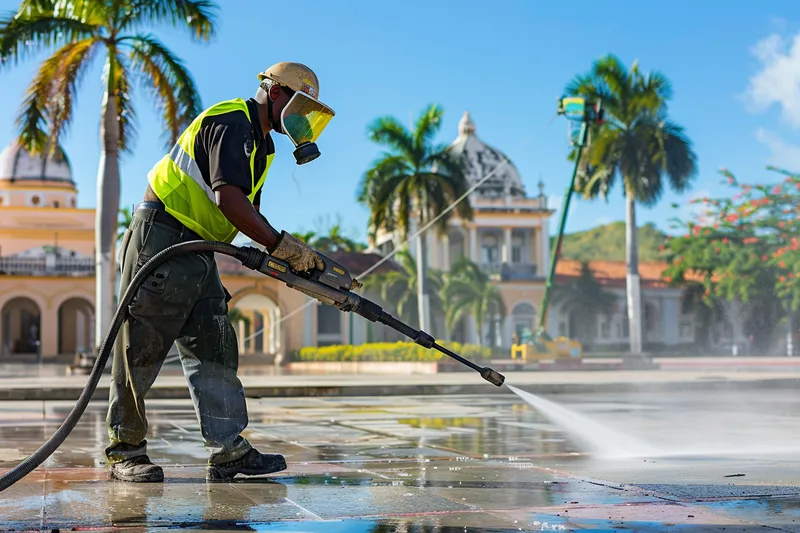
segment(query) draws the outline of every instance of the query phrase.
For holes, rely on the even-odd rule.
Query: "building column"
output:
[[[546,269],[550,262],[550,246],[549,223],[549,219],[541,222],[540,229],[535,237],[539,239],[539,243],[541,258],[538,262],[538,272],[545,272]]]
[[[270,309],[265,316],[269,318],[269,342],[267,347],[268,353],[272,354],[276,354],[276,323],[275,316],[276,314],[274,309]]]
[[[475,263],[479,263],[480,254],[478,249],[477,228],[474,226],[469,227],[470,251],[470,259]]]
[[[280,353],[282,350],[283,330],[284,331],[282,323],[282,315],[280,307],[276,307],[274,312],[275,318],[275,345],[276,353]]]
[[[38,334],[40,342],[40,348],[42,356],[46,357],[58,355],[59,348],[58,343],[58,333],[59,329],[58,318],[58,308],[45,308],[40,310],[40,317]]]
[[[503,232],[502,257],[501,259],[502,263],[506,263],[510,264],[512,261],[512,231],[510,227],[504,227]]]
[[[239,354],[243,354],[245,351],[245,339],[246,335],[245,322],[244,320],[240,320],[237,325],[238,331],[237,338],[238,336],[238,346]]]

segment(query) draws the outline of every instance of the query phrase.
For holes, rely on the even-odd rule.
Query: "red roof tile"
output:
[[[590,261],[589,266],[595,278],[604,286],[625,288],[626,284],[626,263],[621,261]],[[642,288],[664,288],[669,287],[662,274],[668,267],[668,263],[662,262],[639,262],[639,272]],[[566,259],[562,259],[557,263],[556,274],[557,281],[565,282],[580,275],[580,261]],[[686,275],[687,280],[700,282],[704,278],[695,274]]]

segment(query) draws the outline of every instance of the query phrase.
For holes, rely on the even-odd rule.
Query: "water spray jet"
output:
[[[550,401],[510,385],[506,385],[510,390],[573,438],[594,451],[598,457],[619,459],[661,456],[663,453],[650,445],[606,427],[591,419]]]

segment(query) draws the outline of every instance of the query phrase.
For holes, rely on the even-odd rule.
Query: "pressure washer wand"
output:
[[[385,311],[377,304],[357,294],[352,290],[362,287],[361,283],[350,275],[344,267],[324,255],[320,254],[325,266],[322,270],[315,270],[305,273],[294,272],[286,262],[275,258],[258,249],[250,247],[244,247],[239,249],[243,256],[242,265],[282,281],[288,286],[316,299],[326,305],[334,306],[341,311],[355,313],[372,322],[379,322],[399,332],[425,348],[434,349],[477,371],[487,381],[499,387],[504,383],[504,376],[490,368],[479,366],[435,342],[434,338],[426,332],[416,329],[402,322]]]

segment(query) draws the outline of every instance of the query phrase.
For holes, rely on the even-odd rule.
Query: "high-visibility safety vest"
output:
[[[250,114],[245,100],[239,98],[218,103],[202,112],[181,135],[171,151],[156,164],[148,174],[148,182],[155,193],[165,206],[165,210],[188,228],[207,240],[230,243],[239,231],[223,214],[217,206],[214,192],[204,180],[194,157],[195,138],[200,130],[204,118],[242,110],[250,121]],[[258,191],[262,187],[275,154],[268,154],[265,171],[261,177],[255,176],[255,163],[256,149],[254,145],[250,159],[252,186],[248,199],[252,203]]]

